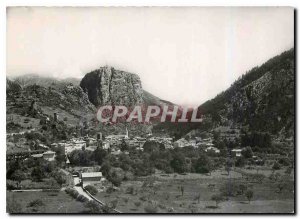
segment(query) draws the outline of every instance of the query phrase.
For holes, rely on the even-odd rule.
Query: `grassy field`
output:
[[[21,210],[19,213],[83,213],[85,210],[84,204],[77,201],[63,191],[55,192],[35,192],[28,191],[24,192],[6,192],[7,200],[7,204],[12,202],[20,204]],[[30,207],[27,205],[31,202],[40,198],[44,204],[43,206]]]
[[[154,211],[161,213],[175,212],[178,213],[290,213],[294,211],[293,191],[286,189],[279,193],[275,184],[266,179],[261,183],[256,183],[248,182],[241,178],[238,173],[231,172],[230,177],[220,170],[209,175],[192,174],[180,175],[171,174],[169,175],[155,174],[155,182],[152,187],[143,187],[144,179],[142,178],[132,181],[127,181],[123,182],[119,190],[110,193],[104,192],[97,193],[98,198],[108,204],[115,200],[118,200],[117,209],[125,213],[142,213]],[[221,202],[216,208],[216,202],[211,200],[211,195],[219,193],[220,187],[229,179],[234,183],[240,183],[246,185],[254,191],[254,196],[250,203],[244,195],[239,195],[232,197],[228,197],[228,200]],[[134,187],[133,192],[130,192],[130,187]],[[184,188],[183,195],[180,187]],[[211,187],[212,184],[214,184],[214,188]]]

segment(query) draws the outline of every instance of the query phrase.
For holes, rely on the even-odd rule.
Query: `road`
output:
[[[87,200],[92,200],[92,199],[83,189],[80,185],[78,185],[80,181],[79,182],[79,177],[73,177],[74,181],[74,188],[77,192],[78,191],[79,194],[84,196],[85,197],[89,199]]]

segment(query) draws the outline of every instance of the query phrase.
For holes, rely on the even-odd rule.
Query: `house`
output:
[[[89,184],[93,184],[100,183],[101,180],[103,179],[102,172],[84,172],[86,173],[81,173],[81,181],[83,185]]]
[[[205,151],[206,152],[220,153],[220,150],[218,148],[211,146],[210,146],[206,148]]]
[[[188,141],[183,138],[180,139],[175,142],[174,143],[174,147],[185,147],[189,145]]]
[[[39,154],[32,154],[31,156],[34,158],[42,158],[48,161],[54,161],[55,159],[55,157],[56,153],[52,151],[46,151],[46,152]]]
[[[52,151],[47,151],[43,153],[43,158],[48,161],[54,161],[55,159],[55,155],[56,153]]]
[[[233,156],[237,157],[241,157],[242,155],[242,149],[232,149],[231,151]]]

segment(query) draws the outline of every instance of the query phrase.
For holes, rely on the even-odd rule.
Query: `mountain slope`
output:
[[[58,114],[60,120],[68,120],[68,123],[72,125],[77,125],[82,120],[89,120],[95,116],[96,109],[89,101],[86,93],[77,85],[58,80],[54,78],[49,78],[30,75],[25,75],[14,79],[14,81],[7,79],[7,114],[11,114],[31,117],[34,118],[43,118],[47,116],[53,117],[54,113]]]
[[[254,131],[267,132],[278,137],[287,138],[294,136],[294,120],[295,116],[294,107],[294,93],[295,89],[294,72],[294,48],[271,59],[259,67],[254,68],[241,77],[226,90],[210,100],[199,106],[198,109],[204,117],[204,123],[175,124],[159,124],[154,127],[154,131],[159,132],[162,130],[168,130],[173,135],[177,136],[182,136],[186,134],[190,131],[196,129],[204,131],[208,131],[220,126],[241,127],[249,131]]]
[[[227,123],[235,125],[236,124],[248,126],[249,130],[263,131],[275,134],[283,134],[287,136],[292,136],[294,127],[294,90],[295,86],[294,77],[294,48],[271,59],[261,66],[253,68],[233,84],[230,88],[213,99],[203,104],[198,108],[204,113],[202,114],[211,116],[213,122],[217,124]]]

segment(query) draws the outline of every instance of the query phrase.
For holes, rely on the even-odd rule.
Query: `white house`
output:
[[[100,183],[101,180],[103,179],[102,172],[84,172],[86,173],[81,173],[81,181],[83,185],[89,184],[93,184]]]
[[[55,155],[56,153],[52,151],[47,151],[43,153],[43,158],[48,161],[54,161],[55,159]]]
[[[220,150],[218,148],[211,146],[207,147],[205,150],[205,152],[209,152],[220,153]]]
[[[241,157],[242,155],[242,149],[232,149],[231,151],[233,156],[234,155],[236,157]]]

